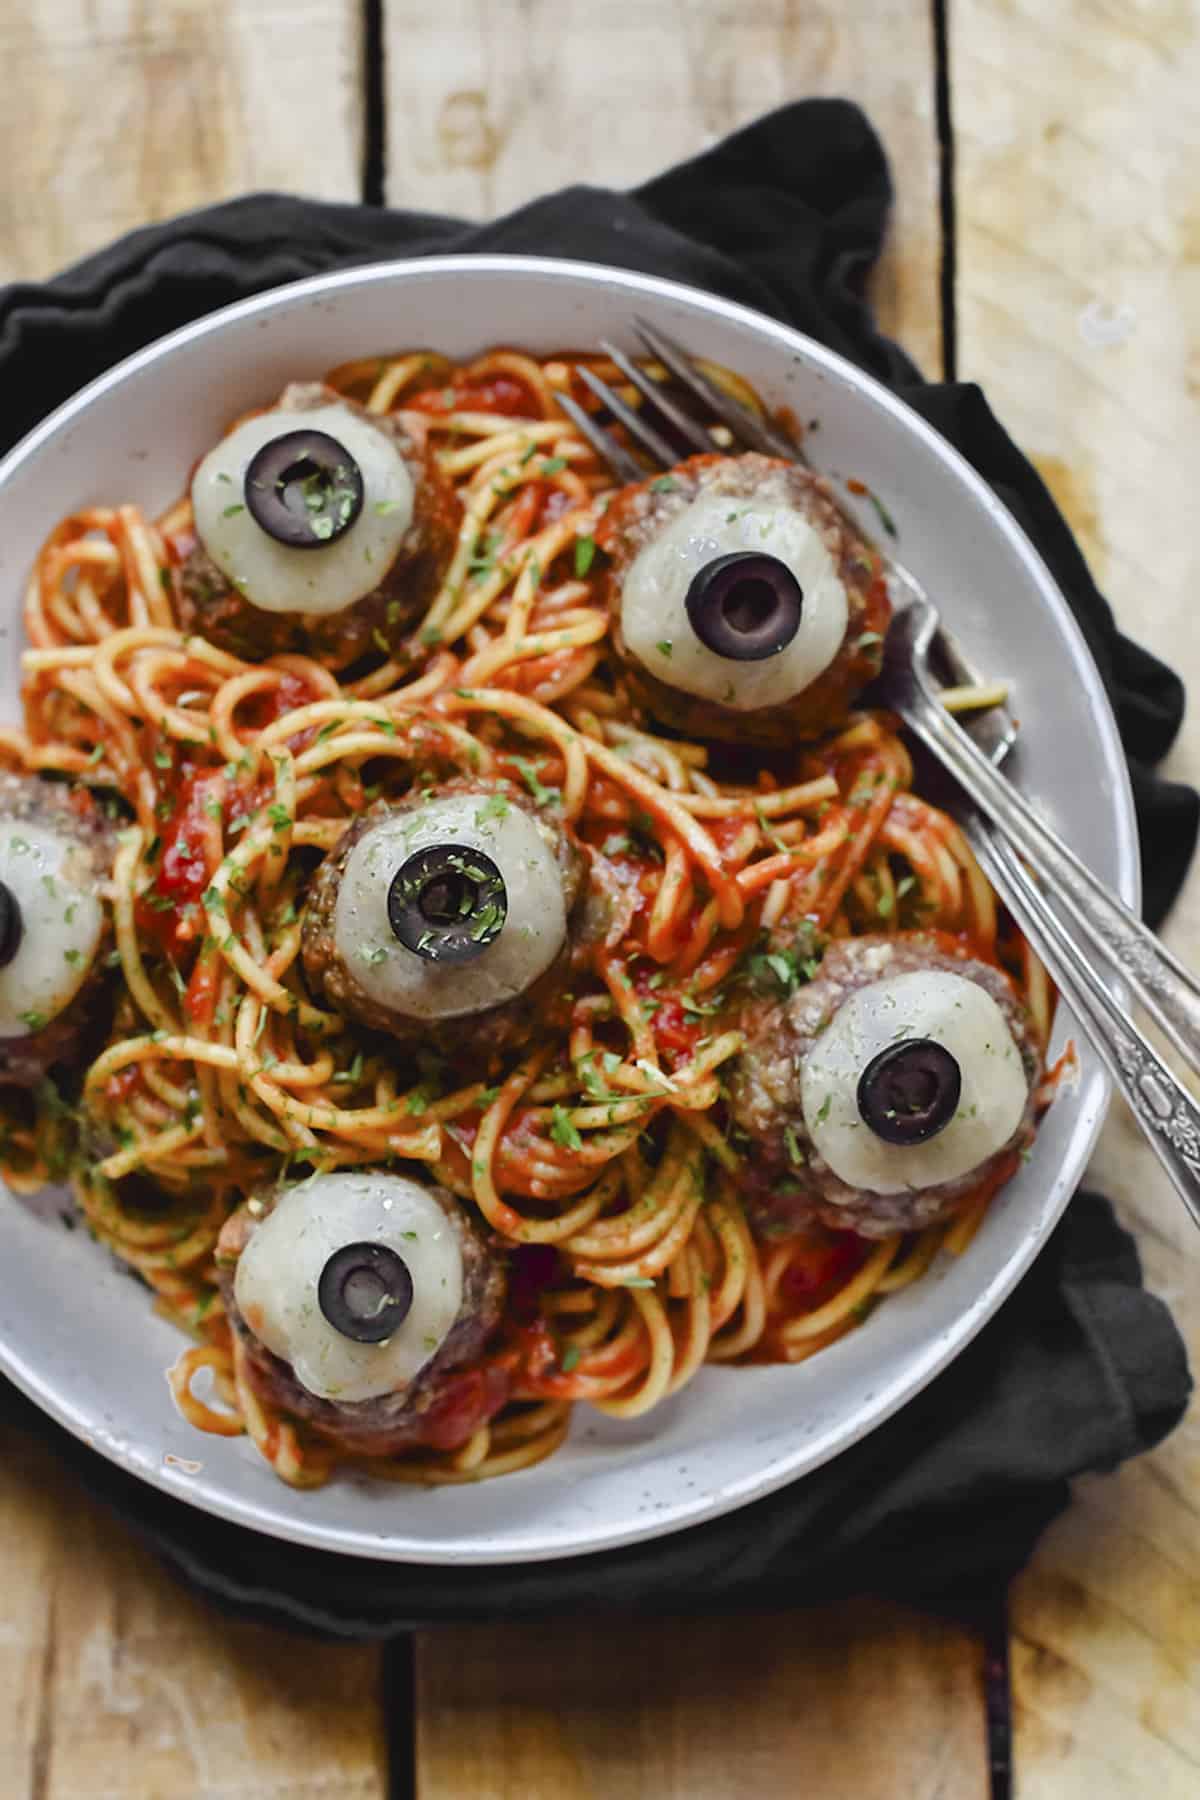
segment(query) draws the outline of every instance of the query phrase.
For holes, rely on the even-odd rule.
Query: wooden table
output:
[[[885,322],[929,372],[979,380],[1056,492],[1126,624],[1200,684],[1194,484],[1200,444],[1199,10],[1195,0],[951,0],[691,0],[289,0],[16,0],[0,13],[0,278],[44,275],[129,226],[257,186],[371,198],[482,217],[576,178],[622,186],[791,96],[844,92],[865,104],[887,142],[899,191],[893,243],[875,290]],[[38,1445],[11,1437],[0,1471],[0,1795],[52,1800],[415,1794],[424,1800],[810,1795],[815,1800],[981,1800],[989,1791],[981,1686],[983,1648],[973,1636],[880,1604],[678,1628],[483,1627],[422,1636],[409,1657],[318,1645],[219,1617],[181,1591],[81,1495]],[[1016,1769],[1020,1800],[1195,1800],[1200,1782],[1200,1410],[1160,1450],[1112,1478],[1086,1481],[1010,1597]],[[1125,1116],[1114,1114],[1095,1171],[1137,1233],[1152,1285],[1171,1300],[1200,1361],[1196,1239]],[[1167,932],[1174,947],[1200,961],[1200,869]],[[1200,780],[1200,727],[1190,721],[1172,770]]]

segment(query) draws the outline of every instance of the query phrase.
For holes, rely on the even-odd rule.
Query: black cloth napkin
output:
[[[1191,1388],[1183,1345],[1164,1306],[1143,1290],[1137,1253],[1104,1199],[1081,1192],[1023,1284],[969,1349],[913,1403],[840,1458],[778,1494],[717,1521],[646,1545],[549,1564],[492,1569],[389,1565],[297,1548],[218,1521],[139,1483],[42,1418],[13,1388],[0,1388],[0,1417],[50,1437],[86,1485],[177,1569],[228,1607],[343,1637],[382,1637],[436,1621],[638,1609],[661,1612],[804,1603],[869,1589],[963,1611],[1018,1569],[1080,1472],[1107,1469],[1158,1442],[1179,1420]],[[1121,634],[1050,494],[971,384],[926,384],[907,356],[878,332],[863,290],[881,245],[892,190],[882,149],[862,113],[844,101],[804,101],[785,107],[627,195],[581,186],[537,201],[491,224],[258,194],[136,232],[49,282],[0,291],[0,438],[12,443],[51,408],[112,363],[176,326],[239,298],[330,268],[438,252],[552,253],[671,276],[755,307],[820,339],[888,383],[975,464],[1037,544],[1079,619],[1112,699],[1131,766],[1141,832],[1147,917],[1157,924],[1175,897],[1193,852],[1200,804],[1196,793],[1150,772],[1176,736],[1185,700],[1178,676]]]

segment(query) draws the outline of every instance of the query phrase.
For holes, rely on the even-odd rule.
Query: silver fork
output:
[[[937,659],[955,686],[981,680],[916,578],[877,544],[894,593],[902,599],[885,646],[883,697],[956,781],[960,797],[951,805],[984,869],[1041,956],[1194,1220],[1200,1226],[1200,1110],[1089,962],[1055,908],[1062,907],[1100,955],[1129,983],[1193,1069],[1200,1073],[1200,985],[1132,911],[1091,872],[998,770],[1017,736],[1008,708],[998,704],[974,715],[969,731],[949,714],[939,700],[931,667]],[[778,425],[751,412],[705,376],[675,340],[639,318],[634,324],[646,348],[740,445],[808,465],[802,451]],[[719,447],[710,431],[624,352],[605,341],[600,347],[635,389],[644,396],[694,450],[712,452]],[[668,467],[678,459],[672,444],[598,376],[583,368],[579,376],[658,466]],[[563,409],[621,482],[643,480],[648,470],[569,395],[558,396]]]

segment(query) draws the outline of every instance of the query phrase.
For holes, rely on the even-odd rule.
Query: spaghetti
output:
[[[912,790],[911,760],[889,716],[861,712],[778,770],[735,779],[701,744],[660,735],[637,714],[610,659],[595,534],[608,482],[593,453],[556,406],[561,391],[593,405],[572,361],[494,351],[463,367],[424,353],[344,364],[327,382],[374,413],[421,412],[464,509],[449,568],[414,637],[415,652],[338,672],[300,653],[252,665],[177,627],[178,571],[194,539],[188,500],[152,521],[132,505],[86,508],[54,527],[26,593],[25,727],[0,732],[10,763],[114,794],[124,821],[111,881],[119,996],[111,1038],[83,1079],[84,1144],[72,1178],[90,1229],[154,1289],[158,1309],[196,1339],[170,1374],[179,1407],[201,1430],[250,1436],[286,1482],[311,1487],[349,1459],[264,1402],[225,1315],[213,1263],[218,1232],[240,1200],[282,1174],[413,1163],[473,1207],[510,1254],[510,1298],[502,1333],[455,1391],[442,1447],[369,1460],[373,1475],[401,1481],[467,1482],[533,1465],[559,1446],[577,1401],[624,1419],[646,1413],[711,1362],[806,1359],[847,1333],[884,1297],[920,1279],[940,1251],[963,1252],[1010,1166],[968,1196],[949,1223],[875,1242],[816,1228],[775,1243],[752,1236],[739,1193],[742,1152],[724,1106],[724,1078],[743,1045],[738,1008],[748,983],[794,980],[763,947],[791,920],[834,938],[923,927],[951,934],[1014,976],[1044,1047],[1053,1009],[1046,975],[998,906],[957,826]],[[567,1029],[461,1083],[432,1058],[401,1068],[310,997],[299,974],[300,906],[313,865],[375,798],[400,795],[425,767],[506,778],[549,800],[589,856],[592,927],[574,963]],[[9,1133],[8,1179],[25,1188],[48,1176],[47,1145],[60,1120]],[[469,1426],[487,1369],[503,1371],[513,1398],[495,1418]],[[604,358],[587,363],[639,405]]]

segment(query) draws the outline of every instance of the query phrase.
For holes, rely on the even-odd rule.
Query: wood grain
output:
[[[378,1654],[372,1649],[323,1644],[225,1618],[181,1587],[85,1496],[45,1449],[16,1432],[5,1432],[0,1458],[0,1510],[5,1594],[0,1639],[0,1794],[37,1800],[159,1799],[310,1800],[319,1795],[371,1800],[385,1792],[384,1745],[378,1690]]]
[[[900,1609],[864,1603],[832,1610],[720,1620],[604,1623],[569,1621],[539,1627],[493,1626],[423,1636],[417,1653],[417,1791],[421,1800],[604,1800],[621,1795],[650,1795],[656,1800],[744,1800],[744,1796],[810,1795],[817,1800],[893,1800],[907,1794],[925,1800],[981,1800],[988,1790],[980,1712],[980,1655],[958,1632]]]
[[[221,1800],[383,1795],[386,1778],[376,1652],[317,1644],[225,1619],[185,1592],[88,1501],[46,1452],[10,1432],[0,1454],[0,1526],[4,1593],[0,1645],[0,1793],[37,1800],[221,1796]],[[136,225],[254,187],[288,187],[329,197],[356,198],[360,155],[357,0],[40,0],[36,6],[0,8],[0,52],[7,98],[0,115],[0,278],[36,279]]]
[[[898,1793],[980,1800],[987,1791],[977,1640],[883,1606],[724,1623],[552,1625],[429,1633],[417,1641],[418,1793],[421,1800],[508,1800],[646,1794],[661,1800],[807,1792],[824,1800],[894,1800]],[[883,320],[929,371],[940,369],[940,245],[931,14],[898,0],[853,7],[765,0],[631,7],[622,0],[445,0],[432,12],[416,0],[387,0],[388,202],[477,217],[494,215],[568,182],[626,187],[691,154],[773,105],[804,94],[851,94],[866,106],[892,157],[898,194],[892,238],[874,290]]]
[[[37,0],[37,4],[0,7],[0,58],[7,94],[0,118],[0,280],[39,278],[138,225],[253,188],[286,188],[328,198],[358,198],[360,152],[359,0]]]
[[[1194,178],[1200,147],[1200,15],[1189,0],[1147,0],[1133,8],[1096,0],[954,0],[950,64],[958,166],[958,312],[961,374],[984,381],[997,410],[1040,467],[1082,540],[1124,626],[1184,671],[1193,705],[1169,770],[1200,782],[1200,639],[1194,626],[1200,555],[1193,486],[1200,455],[1200,191]],[[1123,1800],[1134,1795],[1183,1800],[1200,1789],[1200,1415],[1198,1409],[1162,1448],[1114,1477],[1081,1484],[1075,1507],[1051,1533],[1013,1596],[1020,1800]],[[1169,1299],[1200,1366],[1200,1295],[1195,1231],[1146,1150],[1128,1113],[1116,1110],[1104,1135],[1094,1172],[1137,1235],[1151,1286]],[[1200,868],[1195,868],[1165,936],[1193,967],[1200,964]]]
[[[633,6],[626,0],[438,0],[386,0],[389,203],[490,218],[553,188],[577,182],[623,187],[635,184],[784,101],[807,95],[848,95],[866,107],[892,158],[899,188],[892,240],[876,279],[876,300],[886,324],[931,374],[941,369],[938,180],[931,9],[907,0],[878,0],[846,6],[837,1],[701,0]]]

